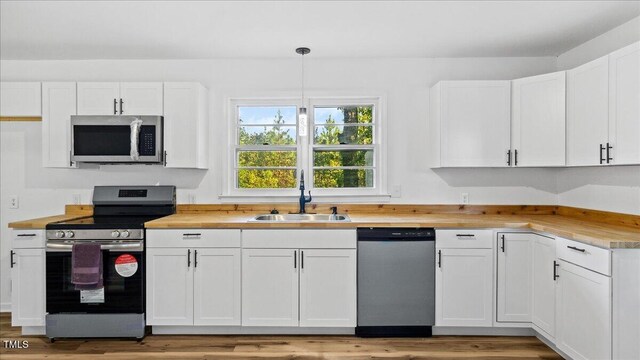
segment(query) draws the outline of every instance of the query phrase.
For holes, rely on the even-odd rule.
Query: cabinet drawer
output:
[[[556,240],[556,249],[558,258],[577,265],[605,275],[610,276],[611,274],[611,254],[609,250],[600,248],[586,244],[558,237]]]
[[[436,229],[436,248],[492,248],[493,230],[462,229],[448,229],[444,230]]]
[[[356,249],[356,230],[352,229],[346,230],[342,229],[338,230],[326,229],[302,230],[293,229],[289,230],[273,229],[268,230],[242,230],[242,247],[245,248],[336,248],[345,248]]]
[[[13,230],[12,243],[12,248],[16,249],[23,248],[45,248],[45,231],[38,229],[17,229]]]
[[[147,230],[147,247],[152,248],[192,247],[211,248],[234,247],[240,247],[241,240],[240,229],[183,229],[155,230]]]

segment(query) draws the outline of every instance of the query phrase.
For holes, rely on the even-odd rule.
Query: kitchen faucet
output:
[[[312,201],[312,197],[310,191],[309,192],[309,198],[305,197],[304,192],[305,188],[304,181],[304,170],[301,170],[300,185],[299,190],[300,188],[301,194],[299,200],[300,208],[298,213],[302,214],[306,213],[305,208],[306,203],[310,203]]]

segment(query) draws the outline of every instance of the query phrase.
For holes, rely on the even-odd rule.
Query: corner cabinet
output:
[[[11,326],[23,326],[22,334],[44,334],[45,318],[45,239],[44,230],[34,229],[18,229],[13,231],[12,247],[10,253],[11,285],[11,299],[12,307]]]
[[[74,167],[75,165],[71,160],[71,146],[70,115],[76,115],[76,82],[44,82],[42,85],[42,157],[43,167],[60,168],[65,168]]]
[[[544,332],[547,337],[552,339],[555,335],[556,286],[557,280],[558,262],[556,259],[556,254],[555,239],[540,235],[534,234],[532,246],[532,265],[533,273],[531,286],[532,298],[531,308],[532,322],[536,330]]]
[[[430,91],[430,115],[429,128],[432,159],[432,167],[507,167],[507,152],[510,148],[510,130],[511,104],[510,81],[443,81],[436,84]]]
[[[513,80],[512,85],[511,157],[510,162],[512,166],[524,167],[543,166],[565,166],[565,71],[541,75]]]
[[[164,87],[164,124],[165,166],[169,168],[193,168],[204,169],[208,168],[208,149],[207,145],[209,136],[207,90],[200,83],[182,82],[165,82]]]
[[[194,229],[172,230],[147,230],[147,270],[146,277],[147,289],[146,301],[147,325],[161,326],[166,325],[240,325],[241,287],[240,269],[241,271],[240,230],[210,230]]]
[[[245,230],[243,235],[242,288],[242,326],[329,327],[356,327],[356,230]]]
[[[498,322],[517,323],[522,323],[531,322],[531,290],[532,274],[531,257],[532,239],[534,235],[530,233],[497,233],[498,242],[497,247],[497,314],[496,319]]]

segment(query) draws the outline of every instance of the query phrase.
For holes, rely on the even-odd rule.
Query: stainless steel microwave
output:
[[[110,164],[119,163],[163,163],[163,116],[71,116],[71,160],[77,162]]]

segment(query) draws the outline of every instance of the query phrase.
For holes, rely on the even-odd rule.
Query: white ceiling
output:
[[[70,2],[2,1],[0,5],[0,59],[176,59],[254,57],[293,57],[297,46],[310,46],[313,57],[436,57],[539,56],[558,55],[639,15],[640,1],[208,1],[170,1]]]

